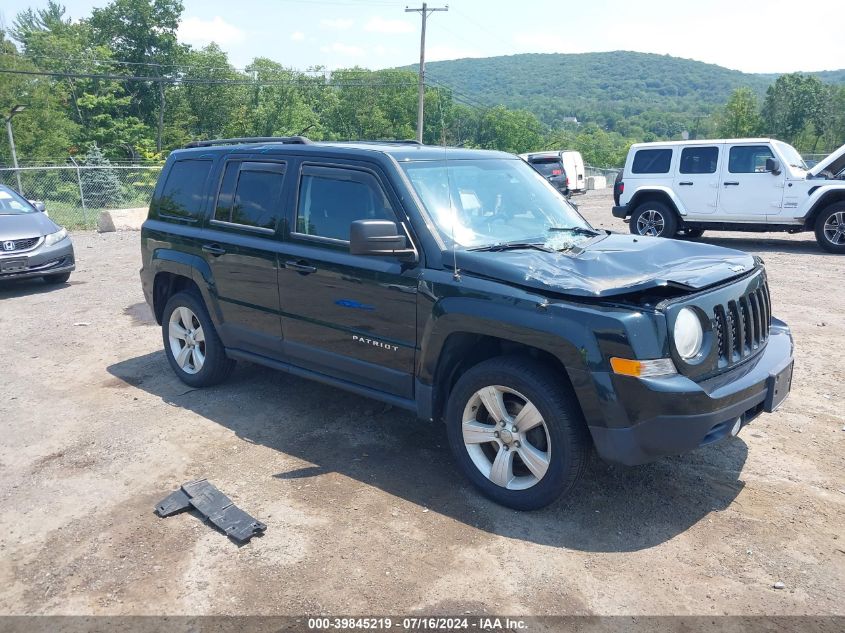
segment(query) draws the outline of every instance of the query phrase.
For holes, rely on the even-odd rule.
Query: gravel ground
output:
[[[734,440],[637,468],[612,467],[595,459],[573,497],[536,513],[518,513],[487,502],[465,484],[450,459],[444,429],[367,399],[242,362],[229,383],[209,390],[192,390],[176,380],[163,357],[161,336],[143,299],[138,277],[139,233],[75,233],[79,267],[67,285],[50,288],[36,281],[0,285],[3,369],[0,402],[0,608],[2,614],[310,614],[322,613],[679,614],[845,614],[845,430],[841,406],[845,321],[845,258],[822,254],[810,236],[707,234],[703,240],[763,255],[768,267],[775,314],[791,324],[797,342],[794,391],[778,413],[759,418]],[[240,548],[188,513],[162,520],[153,514],[154,503],[184,481],[207,477],[268,527],[265,535]],[[583,213],[600,227],[627,230],[610,215],[611,198],[604,192],[579,199]]]

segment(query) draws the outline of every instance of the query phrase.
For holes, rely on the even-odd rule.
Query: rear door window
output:
[[[679,169],[679,172],[683,174],[711,174],[716,172],[718,161],[718,146],[711,146],[707,147],[687,147],[682,150]]]
[[[211,170],[212,160],[182,160],[174,162],[168,175],[158,202],[159,215],[183,219],[196,222],[202,216],[206,195],[206,183]]]
[[[226,165],[215,209],[214,222],[267,232],[275,232],[279,220],[283,217],[282,198],[282,191],[285,169],[284,164],[247,161],[230,161]]]
[[[670,169],[672,154],[672,150],[668,148],[664,149],[644,149],[638,150],[635,154],[632,166],[632,173],[637,174],[653,174],[668,173]]]

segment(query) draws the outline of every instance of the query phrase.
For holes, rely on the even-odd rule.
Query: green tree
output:
[[[767,91],[761,114],[762,122],[765,132],[787,142],[796,144],[808,125],[815,127],[816,139],[824,133],[826,101],[830,96],[826,87],[818,78],[798,73],[781,75]]]
[[[127,74],[150,76],[151,82],[131,82],[129,90],[131,101],[130,113],[157,130],[156,140],[157,148],[161,150],[167,87],[161,78],[172,75],[181,48],[177,41],[176,33],[183,8],[182,0],[114,0],[103,8],[94,8],[89,22],[95,42],[109,47],[115,59],[129,64],[123,71]]]
[[[543,141],[542,126],[536,116],[526,110],[509,110],[503,106],[498,106],[489,110],[482,116],[478,141],[481,148],[496,149],[516,153],[523,153],[537,149]]]
[[[117,206],[121,203],[123,198],[120,181],[113,169],[108,169],[111,165],[110,161],[104,156],[96,144],[92,144],[81,164],[92,169],[82,169],[81,180],[87,206],[98,208],[108,208]]]
[[[749,87],[742,87],[734,90],[718,120],[718,134],[724,138],[739,138],[755,136],[760,125],[758,101],[755,94]]]

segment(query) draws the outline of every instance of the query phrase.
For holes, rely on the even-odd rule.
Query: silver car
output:
[[[10,188],[0,185],[0,280],[40,277],[47,283],[65,283],[76,266],[73,245],[67,230],[59,226],[50,219],[41,203],[32,203]]]

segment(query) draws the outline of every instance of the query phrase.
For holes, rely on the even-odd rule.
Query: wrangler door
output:
[[[416,342],[416,301],[418,266],[391,256],[354,256],[349,253],[349,235],[351,222],[363,219],[401,220],[394,211],[398,206],[393,196],[389,194],[378,173],[363,166],[304,163],[299,170],[297,192],[289,237],[280,256],[279,289],[285,335],[285,356],[293,364],[360,385],[405,398],[413,397],[413,371]]]

